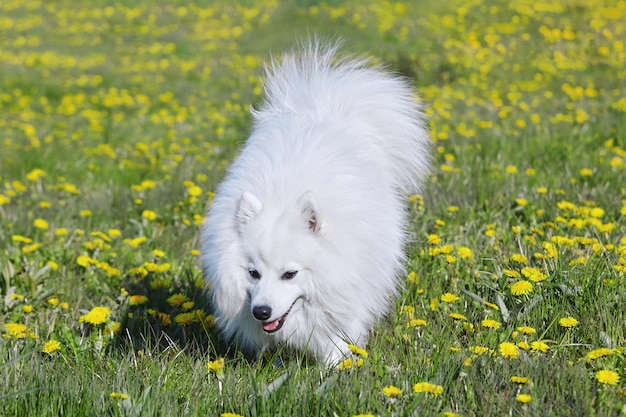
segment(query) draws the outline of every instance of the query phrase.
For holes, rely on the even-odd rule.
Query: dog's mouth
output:
[[[276,332],[280,330],[284,324],[286,318],[293,308],[296,303],[301,297],[297,297],[292,304],[286,313],[277,319],[270,321],[265,321],[261,323],[263,329],[266,333],[271,334]]]

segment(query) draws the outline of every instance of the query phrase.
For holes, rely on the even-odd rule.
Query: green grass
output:
[[[626,98],[625,6],[622,1],[555,2],[481,0],[444,2],[314,1],[168,2],[100,2],[3,1],[0,9],[0,415],[70,415],[165,416],[238,414],[248,416],[351,415],[623,415],[626,411]],[[366,54],[413,79],[428,110],[430,127],[437,151],[431,178],[421,197],[410,198],[412,240],[408,247],[407,278],[391,312],[373,331],[360,366],[328,370],[292,352],[272,352],[255,361],[220,341],[204,295],[196,257],[198,226],[215,188],[249,131],[249,106],[261,102],[259,70],[262,60],[291,46],[311,33],[344,37],[347,51]],[[512,285],[524,280],[533,284],[531,293],[513,294]],[[421,381],[436,385],[437,395],[413,392]],[[383,387],[399,387],[400,396],[385,396]],[[46,341],[59,341],[59,349],[45,353]],[[602,378],[602,369],[617,377],[614,385]],[[106,307],[106,315],[87,314],[95,307]],[[528,377],[527,384],[512,383],[511,376]],[[577,320],[572,328],[560,324],[568,316]],[[222,357],[224,368],[208,369]]]

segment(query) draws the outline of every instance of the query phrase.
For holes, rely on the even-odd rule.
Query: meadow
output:
[[[3,0],[0,4],[0,416],[307,416],[539,416],[626,415],[626,4],[624,0],[453,0],[447,1],[327,0],[138,1]],[[367,54],[413,81],[427,112],[436,153],[432,173],[422,195],[406,196],[411,215],[411,240],[402,291],[387,318],[374,329],[367,346],[354,346],[354,355],[332,370],[288,352],[270,352],[254,361],[219,339],[198,266],[198,229],[216,187],[249,131],[249,108],[262,100],[261,62],[312,33],[343,37],[346,51]]]

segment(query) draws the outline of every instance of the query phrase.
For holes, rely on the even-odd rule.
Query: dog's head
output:
[[[251,315],[266,334],[276,333],[287,327],[286,336],[297,329],[297,315],[305,309],[314,275],[323,238],[324,226],[321,221],[314,196],[311,192],[304,193],[295,203],[283,201],[264,204],[252,192],[243,192],[236,214],[236,221],[241,253],[241,273],[246,276]]]

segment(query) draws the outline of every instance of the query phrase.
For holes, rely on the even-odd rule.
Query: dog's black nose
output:
[[[272,311],[271,307],[270,307],[266,305],[261,305],[263,306],[255,306],[252,311],[255,318],[261,321],[267,320],[271,317]]]

